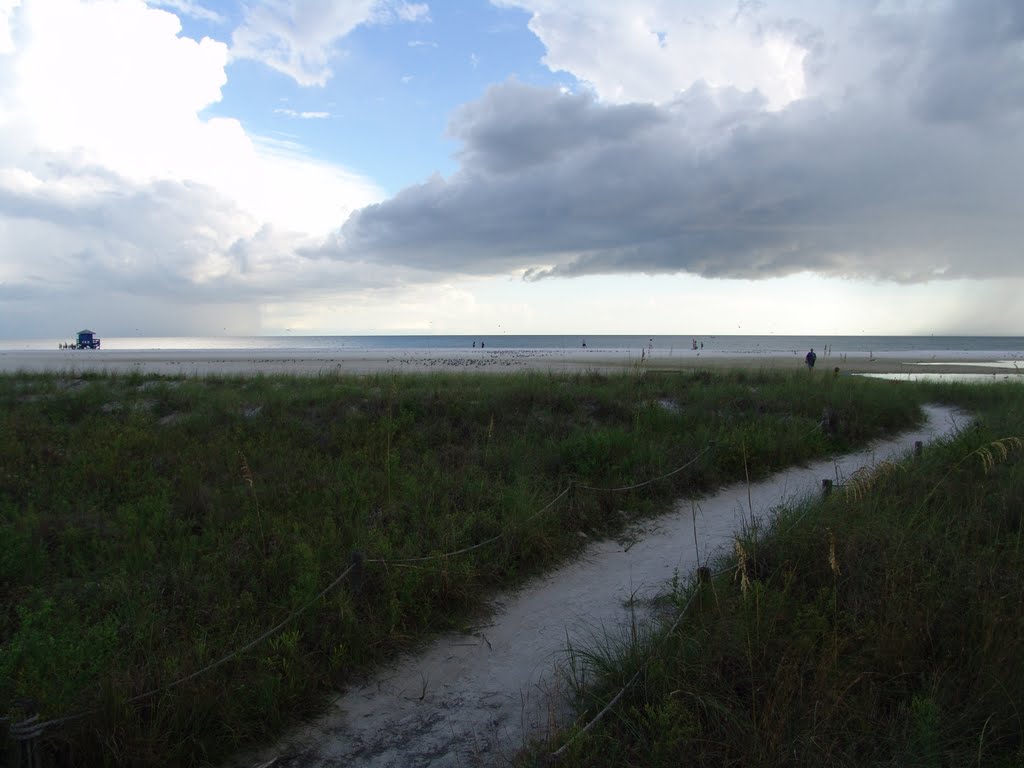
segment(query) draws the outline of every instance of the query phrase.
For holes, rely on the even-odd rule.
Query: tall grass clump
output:
[[[43,764],[208,765],[273,734],[319,706],[323,695],[370,666],[435,632],[458,626],[483,605],[482,595],[570,557],[580,547],[578,532],[606,535],[684,495],[830,453],[920,421],[921,392],[877,382],[761,373],[688,375],[633,372],[621,375],[424,376],[195,378],[86,375],[11,375],[0,377],[0,714],[11,724],[36,711],[43,720],[75,715],[42,734]],[[615,494],[587,492],[584,487],[629,487],[653,478],[663,479]]]
[[[708,584],[677,590],[678,602],[697,597],[674,630],[655,632],[638,685],[631,686],[611,716],[585,734],[568,731],[553,745],[541,745],[523,761],[529,764],[563,744],[560,764],[568,766],[628,765],[927,766],[1013,766],[1024,764],[1024,414],[1019,384],[979,387],[919,387],[929,398],[970,406],[977,418],[951,439],[927,447],[922,455],[879,465],[873,472],[857,475],[830,496],[778,510],[768,528],[741,532],[734,551],[715,564],[720,575]],[[608,702],[635,671],[636,652],[601,659],[601,682],[581,689],[583,723]]]

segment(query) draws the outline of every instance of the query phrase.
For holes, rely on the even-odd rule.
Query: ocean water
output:
[[[833,336],[825,335],[791,336],[767,335],[573,335],[569,334],[531,335],[498,334],[494,335],[298,336],[105,337],[100,334],[103,350],[155,351],[159,350],[314,351],[318,352],[393,349],[444,350],[466,349],[485,344],[487,348],[539,350],[587,348],[597,350],[639,350],[650,346],[662,354],[691,349],[694,341],[709,351],[734,354],[756,354],[803,353],[811,347],[821,351],[827,344],[833,353],[952,352],[995,352],[1024,353],[1024,336]],[[0,350],[56,350],[61,342],[71,342],[73,337],[70,333],[67,339],[0,339]]]

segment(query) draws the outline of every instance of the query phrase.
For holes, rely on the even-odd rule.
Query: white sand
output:
[[[644,367],[649,370],[745,368],[754,369],[802,370],[803,355],[757,352],[743,354],[708,351],[654,351],[650,356],[633,350],[570,349],[379,349],[342,351],[254,350],[29,350],[0,351],[0,373],[27,372],[60,372],[72,374],[97,371],[119,373],[138,372],[165,375],[243,375],[266,374],[316,375],[391,372],[468,371],[504,372],[533,370],[568,371],[600,370],[607,371]],[[935,353],[852,353],[818,358],[816,373],[832,371],[837,366],[844,373],[904,373],[923,370],[922,365],[931,373],[992,373],[994,368],[1009,374],[1024,374],[1024,361],[1019,354],[1002,351],[982,352],[949,352]]]

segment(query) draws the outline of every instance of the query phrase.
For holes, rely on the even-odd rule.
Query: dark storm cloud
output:
[[[588,95],[563,94],[553,90],[535,90],[511,81],[501,89],[501,98],[493,98],[494,92],[480,101],[464,106],[455,113],[450,133],[464,143],[464,149],[457,155],[464,166],[475,168],[487,173],[501,173],[554,162],[564,153],[632,141],[642,135],[646,128],[665,121],[666,117],[656,107],[645,105],[628,105],[613,111],[602,110]]]
[[[982,118],[993,118],[1024,109],[1024,53],[1021,45],[1024,40],[1024,3],[995,0],[980,0],[976,2],[957,4],[937,33],[922,67],[922,86],[918,102],[925,116],[937,119],[973,121]]]
[[[450,133],[463,142],[459,171],[446,180],[438,176],[352,215],[322,253],[446,272],[489,274],[521,269],[528,278],[623,272],[685,272],[718,277],[773,277],[809,270],[823,274],[919,281],[935,277],[1024,275],[1019,244],[1024,238],[1018,180],[1024,176],[1022,9],[1017,3],[986,0],[914,16],[869,18],[862,29],[879,58],[864,65],[864,85],[831,99],[797,101],[780,112],[765,112],[760,97],[696,84],[668,105],[603,105],[587,95],[566,95],[513,82],[491,88],[480,101],[454,115]],[[808,63],[818,79],[827,68],[817,42]]]

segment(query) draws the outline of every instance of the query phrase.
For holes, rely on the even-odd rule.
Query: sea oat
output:
[[[735,548],[739,562],[739,574],[742,594],[746,597],[750,586],[750,581],[748,573],[748,556],[745,548],[742,542],[738,539],[735,540]]]
[[[829,530],[830,543],[829,546],[829,561],[830,567],[834,575],[837,576],[841,574],[841,570],[838,561],[836,553],[836,538],[833,531]]]
[[[999,464],[1006,461],[1010,454],[1014,451],[1018,451],[1024,448],[1024,440],[1017,437],[1010,437],[997,440],[975,450],[982,462],[984,471],[987,475]]]
[[[851,477],[843,484],[843,489],[852,502],[860,503],[874,487],[896,473],[903,470],[903,466],[895,462],[886,460],[879,463],[872,467],[865,467],[853,473]]]
[[[252,473],[245,456],[240,452],[238,453],[241,463],[241,472],[243,478],[250,489],[254,488],[254,482]]]

